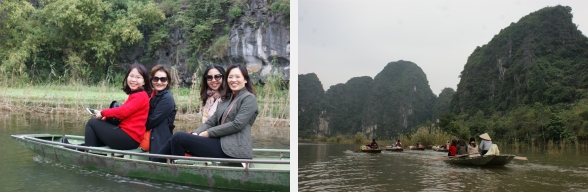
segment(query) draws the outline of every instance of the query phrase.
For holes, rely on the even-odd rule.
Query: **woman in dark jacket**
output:
[[[150,108],[148,118],[146,125],[146,131],[151,130],[150,147],[149,151],[154,152],[159,151],[164,144],[171,138],[174,127],[174,123],[176,112],[176,108],[173,96],[169,88],[171,81],[169,68],[160,64],[153,67],[151,71],[152,80],[151,79],[154,90],[151,95],[150,104]]]
[[[456,148],[457,154],[458,155],[466,155],[468,154],[467,147],[467,146],[464,140],[463,139],[459,139],[458,142],[458,144]]]

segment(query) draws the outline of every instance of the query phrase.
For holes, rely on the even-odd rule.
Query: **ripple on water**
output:
[[[449,165],[441,161],[427,162],[430,158],[444,157],[447,153],[425,151],[384,152],[377,154],[356,153],[348,150],[357,146],[329,145],[316,150],[320,157],[312,159],[312,153],[306,154],[306,158],[300,159],[299,168],[299,191],[390,191],[394,190],[409,191],[450,191],[454,190],[461,191],[574,191],[578,189],[584,190],[588,188],[588,166],[581,167],[559,163],[542,162],[543,159],[531,162],[525,161],[513,161],[506,166],[489,168],[473,167]],[[304,147],[313,147],[311,146],[301,146],[298,150],[312,151]]]
[[[95,170],[90,170],[74,165],[66,165],[52,161],[39,155],[32,158],[37,163],[41,164],[45,166],[55,167],[58,172],[64,173],[69,177],[87,177],[92,178],[94,177],[113,182],[127,185],[134,189],[139,189],[142,191],[159,191],[163,190],[182,191],[224,191],[219,189],[200,189],[194,186],[189,186],[173,183],[141,178],[134,178],[117,175]],[[112,191],[112,189],[109,185],[99,184],[94,184],[94,187],[89,186],[94,191]],[[64,185],[78,185],[75,180],[67,179],[57,181]]]

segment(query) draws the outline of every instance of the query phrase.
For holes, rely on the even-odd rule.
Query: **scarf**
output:
[[[203,108],[202,115],[203,113],[203,123],[211,116],[213,115],[216,110],[216,108],[221,99],[218,98],[220,98],[220,94],[218,91],[214,91],[210,89],[208,89],[207,92],[208,98],[204,107]]]

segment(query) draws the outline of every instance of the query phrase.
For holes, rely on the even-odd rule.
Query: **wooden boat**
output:
[[[387,147],[383,149],[386,151],[390,151],[401,152],[404,150],[401,148],[397,147],[385,146]]]
[[[413,146],[409,146],[409,149],[412,150],[425,150],[425,147],[418,148],[418,147]]]
[[[481,166],[503,166],[507,164],[513,160],[515,156],[516,155],[500,155],[496,156],[473,157],[455,158],[450,158],[446,160],[442,160],[447,163],[460,165]]]
[[[443,148],[437,148],[439,149],[435,149],[434,151],[441,152],[448,152],[448,150]]]
[[[434,147],[432,148],[434,151],[441,152],[447,152],[449,151],[445,148],[439,147]]]
[[[359,150],[358,151],[358,152],[371,153],[381,153],[382,150],[380,149],[361,149]]]
[[[253,149],[254,156],[253,160],[237,159],[210,158],[149,154],[139,149],[131,150],[116,150],[106,147],[89,147],[76,145],[84,142],[84,136],[65,135],[71,144],[64,144],[59,141],[64,136],[48,134],[24,134],[22,135],[12,135],[16,140],[42,157],[63,164],[77,165],[87,169],[98,170],[124,176],[162,180],[177,183],[235,190],[260,190],[283,191],[290,189],[290,162],[288,149]],[[162,163],[149,161],[148,157],[166,158],[168,163]],[[259,156],[258,153],[279,154],[274,156]],[[79,151],[71,148],[76,148],[84,151]]]

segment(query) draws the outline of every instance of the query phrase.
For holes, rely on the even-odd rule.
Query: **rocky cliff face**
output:
[[[237,23],[232,26],[230,33],[230,48],[228,56],[232,62],[243,63],[247,63],[249,69],[255,73],[260,73],[261,76],[266,76],[271,72],[273,67],[270,63],[276,63],[275,67],[277,67],[289,78],[290,43],[289,26],[284,25],[284,19],[282,15],[272,14],[266,9],[268,1],[262,0],[257,0],[250,3],[251,10],[245,12],[244,16],[240,17]]]
[[[406,133],[413,128],[428,121],[432,121],[432,109],[437,98],[431,90],[425,75],[421,68],[414,63],[407,61],[390,62],[374,79],[370,77],[354,77],[345,83],[332,86],[323,95],[318,78],[315,74],[299,75],[299,134],[303,137],[309,135],[327,136],[344,135],[355,135],[358,131],[370,138],[389,139],[401,133]]]
[[[406,133],[412,128],[429,120],[432,118],[432,109],[437,98],[431,90],[423,70],[411,61],[399,61],[389,63],[379,74],[374,77],[373,83],[370,93],[367,98],[366,106],[363,111],[362,116],[362,130],[368,137],[373,138],[377,137],[382,139],[396,136],[400,133]]]
[[[317,76],[313,73],[298,75],[298,93],[294,93],[298,95],[298,124],[299,136],[306,138],[317,134],[319,130],[323,130],[328,129],[328,125],[327,120],[321,118],[324,113],[323,106],[323,102],[325,93],[321,83]]]
[[[285,80],[289,80],[290,60],[290,31],[289,24],[282,14],[270,12],[269,7],[273,1],[259,0],[251,0],[247,2],[248,10],[243,9],[243,13],[240,17],[232,19],[227,18],[224,24],[229,23],[230,28],[229,37],[229,47],[225,55],[215,55],[211,62],[202,63],[202,65],[207,65],[212,63],[216,63],[226,67],[234,63],[241,63],[246,64],[253,80],[263,83],[265,79],[270,73],[282,75]],[[129,48],[123,54],[122,66],[129,66],[134,63],[138,62],[142,63],[149,68],[157,64],[163,64],[174,66],[177,70],[180,77],[180,82],[188,85],[192,84],[192,77],[196,71],[190,68],[187,62],[188,57],[194,53],[187,53],[183,51],[190,42],[190,39],[184,39],[184,30],[180,27],[172,27],[168,32],[169,37],[162,47],[152,51],[147,45],[152,34],[145,32],[144,42]],[[212,38],[218,38],[224,35],[221,30]],[[208,57],[201,53],[197,57],[204,60]]]
[[[490,114],[496,111],[504,111],[519,105],[529,105],[537,102],[548,105],[563,103],[571,103],[582,97],[583,92],[588,86],[582,79],[588,79],[586,75],[588,64],[585,58],[588,48],[587,39],[572,21],[571,7],[556,6],[543,8],[524,17],[502,30],[486,45],[476,48],[470,56],[461,73],[461,79],[450,105],[450,111],[456,114],[463,113],[475,114],[479,109],[486,114]]]

